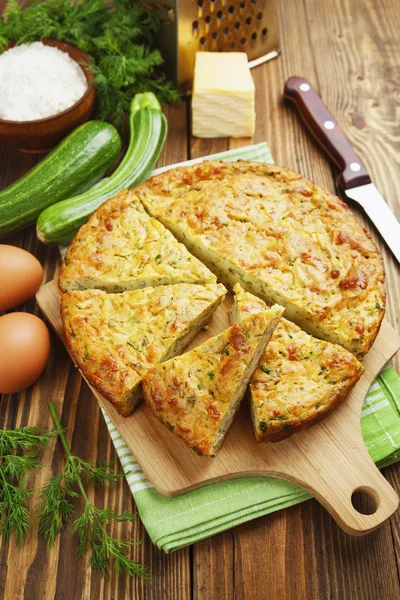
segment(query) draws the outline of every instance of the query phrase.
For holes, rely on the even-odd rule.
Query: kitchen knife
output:
[[[294,76],[287,80],[284,90],[284,97],[294,103],[303,121],[311,133],[340,170],[338,182],[344,190],[346,196],[360,204],[376,227],[397,259],[400,264],[400,224],[391,210],[371,180],[365,167],[354,151],[349,141],[341,130],[337,122],[330,112],[317,92],[307,80],[300,77]]]

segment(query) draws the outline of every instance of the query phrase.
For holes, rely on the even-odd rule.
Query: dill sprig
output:
[[[138,576],[146,579],[150,578],[146,569],[139,562],[131,560],[128,555],[129,548],[137,543],[132,540],[122,541],[113,537],[108,533],[107,528],[113,521],[118,522],[134,521],[135,515],[130,511],[124,511],[121,515],[109,508],[100,509],[89,500],[84,485],[85,480],[89,483],[105,484],[114,485],[121,476],[113,472],[114,464],[102,462],[95,466],[72,454],[64,434],[55,408],[53,403],[49,403],[50,412],[57,429],[67,457],[63,468],[60,474],[51,476],[40,493],[40,499],[37,515],[39,522],[39,530],[45,540],[47,547],[50,548],[66,522],[72,522],[73,533],[78,537],[77,558],[82,557],[90,550],[90,565],[101,575],[107,579],[112,566],[119,573]],[[81,515],[74,520],[75,511],[73,500],[80,496],[83,501],[83,509]]]
[[[114,473],[115,461],[108,462],[100,461],[97,466],[72,454],[66,439],[54,405],[50,402],[49,409],[56,428],[48,432],[29,426],[14,430],[0,430],[0,536],[6,541],[15,532],[17,544],[22,545],[28,530],[34,520],[39,520],[39,532],[43,537],[48,549],[52,546],[65,523],[71,523],[73,531],[78,539],[77,558],[82,557],[90,550],[90,565],[107,579],[112,566],[119,573],[150,579],[148,572],[138,561],[131,560],[128,555],[129,549],[137,543],[132,540],[119,540],[110,535],[108,528],[112,522],[132,522],[136,517],[130,510],[119,514],[109,508],[99,509],[89,499],[84,486],[84,482],[90,485],[114,485],[124,475]],[[46,483],[39,492],[39,502],[36,508],[34,519],[30,517],[28,504],[34,493],[34,489],[26,486],[30,475],[41,466],[39,459],[39,451],[58,435],[66,452],[66,460],[60,474],[50,476]],[[83,501],[83,509],[80,515],[75,519],[75,501],[80,497]]]
[[[123,122],[124,116],[134,95],[139,92],[153,91],[162,103],[177,100],[178,94],[172,83],[166,79],[159,68],[165,61],[156,46],[156,35],[159,29],[160,21],[154,12],[130,0],[33,0],[28,8],[22,9],[17,0],[9,0],[4,15],[0,19],[0,51],[12,40],[18,44],[27,43],[45,38],[54,38],[68,42],[78,47],[86,53],[92,61],[95,78],[94,83],[97,89],[97,118],[109,121],[120,127]]]
[[[39,453],[41,449],[49,444],[52,439],[58,435],[58,429],[47,432],[43,432],[37,428],[28,426],[15,430],[0,430],[0,535],[6,541],[15,530],[17,544],[22,545],[30,524],[28,503],[33,494],[33,489],[26,486],[29,476],[41,465],[39,461]]]

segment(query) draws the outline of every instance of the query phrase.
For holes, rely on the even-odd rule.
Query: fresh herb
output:
[[[48,445],[53,438],[58,434],[58,430],[43,432],[36,428],[27,426],[16,430],[0,430],[0,535],[6,541],[15,530],[17,544],[22,545],[30,523],[28,507],[28,503],[33,494],[33,489],[26,486],[27,480],[34,470],[40,467],[39,453],[42,448]]]
[[[210,371],[211,372],[207,373],[207,377],[208,376],[210,380],[213,380],[215,375],[214,372]]]
[[[0,430],[0,536],[6,542],[14,531],[17,543],[21,546],[28,530],[34,521],[39,521],[39,532],[43,537],[48,549],[52,546],[65,523],[71,522],[74,534],[78,537],[77,557],[81,557],[90,551],[90,565],[107,579],[112,566],[119,573],[138,576],[146,579],[150,578],[146,569],[138,562],[131,560],[128,556],[128,549],[136,543],[131,540],[123,541],[112,537],[108,532],[108,526],[113,522],[131,522],[135,517],[131,511],[125,511],[120,515],[110,508],[98,509],[89,499],[83,484],[114,485],[123,475],[114,473],[114,463],[99,462],[96,466],[72,454],[67,442],[53,403],[49,403],[49,409],[56,427],[51,432],[44,432],[34,427],[25,427],[15,430]],[[41,465],[39,461],[39,451],[58,435],[67,455],[66,461],[60,474],[51,476],[39,493],[39,501],[33,519],[29,512],[29,503],[34,493],[33,488],[27,487],[28,477]],[[79,498],[83,501],[83,509],[79,517],[75,517],[75,501]]]
[[[260,367],[263,372],[269,375],[271,371],[269,371],[271,370],[263,366],[262,366]]]
[[[133,96],[139,92],[153,91],[162,103],[177,100],[178,94],[173,86],[158,69],[164,62],[160,52],[155,46],[155,38],[160,26],[160,21],[154,12],[130,0],[48,0],[34,0],[29,7],[23,10],[16,0],[10,0],[4,13],[0,20],[0,52],[12,40],[18,44],[27,43],[45,38],[53,38],[71,43],[85,52],[92,62],[92,70],[95,77],[94,84],[97,89],[97,118],[121,126]]]
[[[65,522],[72,522],[72,528],[78,539],[77,558],[82,557],[90,550],[90,565],[103,577],[108,578],[110,569],[113,564],[116,571],[131,576],[135,575],[149,580],[148,572],[140,563],[130,559],[127,554],[129,548],[135,544],[132,540],[122,541],[111,536],[106,529],[113,522],[125,522],[134,520],[135,516],[131,511],[124,511],[121,515],[109,508],[101,509],[97,507],[89,500],[84,485],[84,481],[95,483],[113,485],[120,476],[113,473],[113,463],[101,463],[95,466],[72,454],[62,429],[54,404],[50,403],[49,408],[67,457],[64,467],[59,475],[52,475],[40,493],[40,502],[38,507],[37,516],[39,523],[39,530],[45,540],[47,547],[51,547]],[[81,515],[73,521],[75,510],[72,500],[79,497],[83,500],[83,509]]]
[[[259,422],[259,429],[261,432],[265,432],[267,429],[267,422],[264,420],[263,420]]]
[[[192,395],[188,396],[187,400],[188,404],[190,404],[192,408],[196,402],[196,397],[195,395]]]

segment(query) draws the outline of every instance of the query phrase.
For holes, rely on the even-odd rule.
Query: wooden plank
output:
[[[400,56],[398,50],[398,33],[400,25],[400,12],[397,3],[387,0],[377,3],[372,0],[354,2],[337,0],[331,1],[328,13],[326,5],[318,0],[305,1],[303,9],[307,19],[307,27],[315,51],[317,84],[324,99],[365,164],[374,182],[392,209],[400,220],[400,183],[398,175],[398,160],[400,149],[400,137],[396,135],[397,109],[396,95],[397,91],[396,76],[400,67]],[[358,217],[371,234],[384,257],[388,292],[386,317],[396,330],[400,331],[399,296],[399,266],[372,224],[357,205],[348,201]],[[396,356],[392,363],[400,371],[400,356]]]
[[[352,600],[356,598],[371,600],[378,598],[393,600],[398,596],[398,584],[394,557],[390,542],[390,527],[389,523],[367,537],[359,538],[349,537],[337,528],[331,517],[312,499],[306,503],[243,525],[235,529],[235,580],[237,597],[255,600],[264,600],[266,589],[270,598],[287,598],[291,600],[303,600],[307,598]],[[255,553],[254,548],[260,549]]]
[[[351,538],[352,552],[345,552],[347,541],[330,518],[313,500],[304,504],[241,526],[234,530],[235,550],[235,598],[289,598],[293,600],[308,598],[331,599],[357,598],[368,599],[383,598],[394,599],[399,593],[390,528],[386,525],[362,540]],[[323,3],[316,0],[312,3],[287,1],[280,3],[280,27],[282,54],[280,58],[253,71],[256,83],[257,117],[255,141],[268,140],[276,162],[293,168],[334,192],[335,188],[331,167],[319,147],[311,140],[291,107],[283,104],[281,97],[284,83],[289,76],[300,75],[309,79],[318,89],[352,141],[352,118],[344,123],[341,101],[343,94],[354,103],[358,103],[357,75],[349,81],[348,72],[341,68],[340,61],[348,56],[348,46],[352,44],[351,55],[355,55],[360,36],[372,20],[378,20],[376,3],[369,2],[367,8],[362,1]],[[400,144],[394,129],[396,104],[393,84],[398,55],[394,53],[396,35],[386,33],[392,29],[384,27],[380,47],[386,47],[385,54],[392,49],[391,55],[387,57],[384,76],[375,69],[373,74],[359,72],[374,96],[370,102],[370,112],[382,111],[378,118],[373,120],[373,130],[368,129],[368,137],[369,167],[374,166],[373,176],[378,186],[385,177],[373,152],[375,135],[385,129],[385,146],[392,172]],[[391,273],[391,257],[385,260],[388,271],[389,306],[387,314],[391,323],[399,331],[398,316],[392,306],[399,302],[398,280]],[[390,178],[381,189],[388,199],[388,192],[395,202],[399,199],[398,178]],[[395,547],[399,548],[399,511],[390,519]],[[386,470],[395,489],[400,490],[399,465]],[[363,562],[366,558],[374,563],[369,570],[377,575],[366,584],[359,575],[366,571]],[[396,2],[383,2],[379,12],[386,12],[384,20],[393,19]],[[343,24],[343,4],[347,13],[354,13],[353,24],[357,23],[357,36],[351,26]],[[374,53],[369,51],[367,61],[379,61]],[[356,115],[360,113],[354,109],[354,122],[363,125]],[[379,171],[380,179],[376,179],[375,171]],[[335,570],[330,572],[332,562]],[[380,120],[383,116],[385,128]],[[392,93],[385,93],[388,87]]]
[[[398,597],[399,587],[390,533],[390,524],[388,523],[365,538],[353,538],[346,536],[337,528],[329,517],[321,511],[313,501],[308,507],[311,514],[311,518],[308,524],[310,528],[309,533],[313,542],[304,548],[306,565],[309,560],[314,560],[316,567],[315,585],[318,598],[331,598],[349,600],[360,598],[372,600],[378,597],[393,600]]]
[[[168,121],[168,131],[166,143],[156,167],[167,165],[172,164],[186,160],[190,157],[188,151],[188,146],[189,124],[187,118],[187,102],[183,100],[177,104],[164,106],[164,112]]]
[[[131,537],[144,543],[132,548],[129,556],[148,565],[155,582],[146,583],[137,578],[119,577],[113,574],[107,583],[91,570],[87,559],[75,561],[76,543],[69,528],[65,528],[51,551],[47,555],[43,542],[37,539],[37,526],[32,529],[22,551],[18,551],[13,538],[6,544],[0,544],[0,598],[34,600],[99,598],[121,600],[125,598],[156,599],[163,597],[185,600],[190,596],[191,582],[190,548],[168,556],[153,545],[138,517],[133,525],[117,524],[113,530],[119,536]],[[52,351],[44,373],[33,387],[19,395],[2,396],[0,404],[0,428],[14,428],[29,424],[49,429],[53,426],[46,404],[51,400],[55,403],[63,423],[68,429],[68,436],[73,452],[86,459],[94,461],[98,458],[115,459],[118,472],[121,468],[97,403],[73,366],[58,340],[52,335]],[[164,108],[168,118],[170,134],[160,161],[166,164],[187,159],[187,112],[185,103]],[[53,278],[58,251],[37,242],[34,227],[7,238],[7,242],[23,247],[34,254],[44,266],[47,281]],[[36,158],[4,147],[0,147],[0,190],[35,165]],[[97,506],[108,506],[118,511],[136,509],[126,480],[122,480],[116,487],[106,491],[99,489],[90,493]],[[32,482],[36,490],[51,472],[59,472],[64,460],[63,450],[57,445],[54,454],[52,447],[44,453],[42,461],[44,466]],[[39,313],[35,300],[31,299],[19,309]]]
[[[393,543],[399,577],[400,579],[400,511],[398,510],[392,517],[390,520],[392,539],[393,539]],[[385,475],[390,483],[395,489],[400,490],[400,463],[397,464],[385,469]]]
[[[318,598],[318,595],[306,595],[307,589],[306,583],[308,572],[312,570],[312,565],[305,565],[303,552],[299,551],[304,542],[304,538],[301,526],[301,507],[295,507],[289,510],[277,512],[265,517],[244,524],[234,530],[235,552],[235,585],[236,597],[257,600],[265,600],[265,598],[287,598],[291,600],[303,600],[307,598]]]
[[[193,567],[192,600],[203,600],[207,599],[220,600],[233,599],[235,596],[233,562],[233,531],[229,530],[202,541],[193,546]]]
[[[397,33],[400,22],[400,15],[394,2],[342,2],[338,0],[331,3],[329,12],[316,0],[304,3],[308,27],[314,46],[318,51],[316,62],[317,80],[321,94],[358,152],[365,162],[374,182],[396,214],[400,218],[400,184],[397,176],[400,141],[395,134],[396,112],[395,91],[395,74],[398,70],[400,61],[397,49]],[[374,581],[357,578],[360,567],[362,549],[359,544],[354,544],[351,554],[325,580],[325,591],[334,586],[335,591],[332,597],[343,597],[339,589],[339,582],[346,591],[351,588],[354,580],[358,579],[358,587],[347,593],[349,598],[355,595],[372,599],[376,597],[395,598],[399,593],[396,567],[389,549],[392,543],[397,555],[397,569],[399,574],[399,511],[390,520],[391,532],[387,525],[373,535],[365,554],[375,556]],[[370,233],[384,256],[388,295],[386,317],[398,332],[400,327],[398,308],[400,292],[398,281],[399,272],[398,266],[373,226],[355,204],[351,206]],[[323,530],[331,546],[335,546],[335,564],[342,553],[344,539],[333,544],[333,530],[324,519]],[[384,471],[395,489],[400,490],[399,464]],[[400,355],[390,361],[399,371]],[[352,579],[343,567],[345,563],[354,575]],[[387,589],[377,589],[387,585]]]
[[[255,141],[269,140],[276,161],[298,170],[334,191],[331,169],[319,149],[309,139],[291,108],[282,105],[279,99],[287,76],[298,74],[309,78],[320,91],[350,138],[357,145],[377,184],[389,203],[398,203],[399,179],[391,177],[399,150],[399,139],[395,131],[397,106],[395,85],[399,56],[397,51],[398,13],[396,0],[373,1],[351,0],[308,3],[285,0],[279,3],[282,56],[277,60],[256,69],[258,120]],[[120,578],[107,584],[92,576],[89,597],[81,594],[75,598],[131,598],[135,600],[185,598],[261,598],[328,599],[393,600],[400,594],[396,584],[390,531],[385,526],[372,535],[354,541],[350,552],[347,537],[337,537],[337,526],[316,502],[312,501],[234,529],[235,562],[231,560],[230,532],[215,537],[194,546],[192,552],[199,569],[193,570],[193,592],[190,591],[189,552],[174,554],[165,562],[145,537],[142,548],[151,548],[150,555],[154,554],[152,569],[160,579],[160,583],[144,585],[134,579]],[[4,597],[5,580],[9,579],[10,598],[39,599],[35,573],[49,584],[46,598],[75,599],[71,591],[74,578],[90,577],[90,573],[74,562],[69,549],[62,545],[60,555],[46,557],[42,549],[29,569],[24,564],[24,555],[30,560],[30,550],[8,552],[8,547],[0,549],[0,597]],[[33,393],[14,397],[3,397],[0,407],[0,427],[14,427],[27,423]],[[9,183],[33,164],[33,158],[10,150],[0,149],[0,188]],[[173,118],[173,143],[170,137],[163,158],[164,164],[187,158],[186,142],[179,141],[188,120],[178,111]],[[34,232],[29,230],[11,241],[33,250],[49,271],[48,280],[52,278],[54,260],[48,258],[48,250],[36,242]],[[398,330],[398,276],[394,270],[388,277],[388,318]],[[40,404],[55,397],[60,407],[61,385],[50,376],[46,377],[46,389],[34,386],[41,395]],[[62,378],[69,361],[54,337],[50,374],[56,369]],[[79,391],[79,378],[72,379],[67,366],[68,390],[75,402],[93,401]],[[391,483],[400,491],[400,465],[384,470]],[[400,523],[398,514],[391,519],[392,535],[398,552]],[[99,423],[99,455],[107,453],[101,434],[108,439],[108,432]],[[54,597],[55,568],[65,573]],[[226,596],[218,581],[221,576],[232,579],[232,588],[226,583]],[[198,155],[225,148],[218,145],[195,150]],[[25,587],[11,585],[21,568]],[[89,446],[93,444],[95,436],[87,427],[83,432]],[[39,416],[43,425],[51,427],[45,407]],[[125,483],[120,497],[129,502],[130,495]],[[67,423],[71,422],[72,406],[63,411]],[[277,579],[283,572],[285,577],[285,590]],[[383,161],[377,159],[375,148],[377,141]],[[51,454],[44,457],[47,470],[51,462]],[[34,301],[26,305],[28,310],[34,310]],[[46,570],[43,564],[51,560],[51,568]],[[282,591],[281,595],[273,595],[272,590]],[[214,559],[207,563],[210,552]],[[367,570],[367,585],[363,580]]]

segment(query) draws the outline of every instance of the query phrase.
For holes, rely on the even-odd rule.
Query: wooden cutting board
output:
[[[213,458],[199,456],[157,420],[143,403],[127,418],[123,418],[101,395],[91,388],[98,401],[118,429],[148,478],[159,492],[167,496],[175,496],[214,482],[245,476],[262,476],[282,478],[298,484],[316,497],[346,532],[355,535],[361,535],[372,531],[392,515],[399,504],[397,494],[381,474],[369,456],[360,431],[360,414],[363,401],[370,385],[381,369],[400,347],[400,338],[390,325],[384,321],[373,347],[364,360],[365,373],[345,401],[331,414],[311,428],[299,432],[277,443],[257,443],[254,438],[247,407],[243,404],[217,456]],[[37,294],[38,304],[59,336],[64,339],[59,311],[59,291],[54,280],[42,287]],[[229,293],[224,303],[219,307],[207,329],[201,332],[188,348],[195,346],[230,326],[229,315],[232,297]],[[352,493],[362,491],[372,497],[376,509],[373,514],[363,515],[352,506]]]

